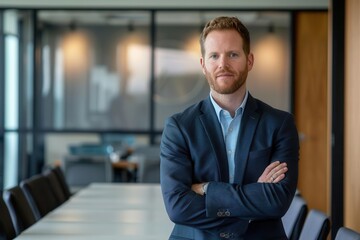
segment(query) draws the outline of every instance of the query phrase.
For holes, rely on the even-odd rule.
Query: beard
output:
[[[238,90],[245,84],[247,77],[248,73],[247,68],[245,70],[238,75],[236,75],[231,71],[227,69],[224,69],[223,72],[226,72],[234,74],[235,78],[234,80],[224,80],[227,81],[232,81],[232,83],[231,84],[227,84],[223,86],[219,84],[216,78],[217,73],[213,75],[205,69],[205,76],[211,89],[216,92],[220,94],[232,94],[236,92]]]

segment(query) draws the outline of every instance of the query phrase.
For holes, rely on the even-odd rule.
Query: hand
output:
[[[281,181],[285,176],[285,174],[288,170],[287,165],[285,162],[283,163],[278,162],[280,161],[276,161],[267,166],[266,168],[258,180],[259,183],[277,183]]]
[[[204,195],[203,186],[205,183],[199,183],[195,184],[192,184],[191,188],[192,190],[193,191],[198,194],[200,195]]]

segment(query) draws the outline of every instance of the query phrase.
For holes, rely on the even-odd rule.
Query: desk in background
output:
[[[114,182],[135,182],[137,181],[137,177],[138,163],[136,162],[132,162],[125,160],[119,160],[121,161],[112,162],[112,167],[114,171]]]
[[[25,240],[31,239],[36,240],[48,239],[55,240],[59,239],[74,240],[90,239],[113,240],[164,240],[168,238],[174,224],[168,218],[163,203],[159,184],[101,183],[94,183],[80,191],[70,199],[58,208],[51,212],[17,237],[16,239]]]

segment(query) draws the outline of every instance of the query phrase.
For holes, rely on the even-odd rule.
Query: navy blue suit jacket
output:
[[[167,119],[161,141],[161,185],[165,206],[170,219],[174,222],[175,226],[169,239],[193,239],[200,240],[223,239],[286,239],[281,220],[292,200],[297,186],[298,172],[299,144],[298,136],[292,114],[275,109],[249,95],[244,111],[235,154],[235,184],[229,184],[228,163],[226,149],[220,124],[213,107],[210,98],[204,100],[180,113],[174,115]],[[289,169],[284,179],[278,183],[257,183],[258,179],[268,165],[277,160],[287,163]],[[210,182],[205,196],[198,195],[190,189],[193,183]]]

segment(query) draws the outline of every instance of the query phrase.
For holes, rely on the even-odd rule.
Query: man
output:
[[[166,209],[175,226],[169,239],[192,239],[201,240],[224,239],[287,239],[280,219],[286,212],[294,196],[297,184],[299,149],[298,134],[291,114],[275,109],[252,97],[246,88],[247,73],[253,68],[254,57],[250,50],[250,39],[248,29],[235,17],[219,17],[208,22],[204,28],[200,40],[202,55],[200,61],[203,72],[211,88],[210,97],[171,117],[166,122],[161,142],[161,186]]]

